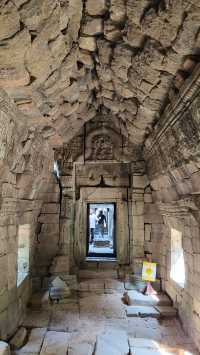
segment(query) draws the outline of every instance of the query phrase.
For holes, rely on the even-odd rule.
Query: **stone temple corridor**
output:
[[[200,1],[194,0],[0,0],[0,355],[200,355]],[[151,284],[142,276],[146,260],[152,262],[157,273]],[[155,291],[150,294],[151,285]]]
[[[48,299],[48,292],[38,293],[31,299],[26,318],[24,320],[21,328],[21,333],[11,341],[11,345],[22,340],[26,333],[23,329],[27,328],[28,339],[27,343],[19,350],[12,353],[17,355],[40,354],[80,355],[105,354],[114,355],[127,354],[148,355],[171,354],[175,355],[190,354],[198,354],[191,339],[184,332],[174,312],[161,317],[152,310],[148,313],[138,317],[126,315],[126,310],[133,306],[125,306],[121,301],[121,295],[125,289],[130,287],[129,282],[123,282],[118,280],[117,270],[95,269],[91,271],[82,270],[79,275],[79,282],[74,289],[73,294],[62,303],[49,304]],[[138,291],[136,289],[129,291],[134,304],[139,304],[143,301],[142,298],[136,296]],[[164,305],[165,310],[168,304],[167,297],[161,297],[159,303]],[[149,308],[149,303],[152,303],[148,296],[143,296],[148,307],[144,306],[143,307],[145,313],[145,308]]]

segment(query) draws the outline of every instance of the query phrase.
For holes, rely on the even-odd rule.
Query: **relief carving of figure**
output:
[[[96,160],[112,160],[114,159],[113,144],[113,143],[111,139],[108,135],[98,135],[93,138],[92,143],[93,159]]]

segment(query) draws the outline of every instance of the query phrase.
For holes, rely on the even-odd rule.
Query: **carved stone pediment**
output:
[[[55,159],[58,163],[62,175],[68,174],[68,164],[77,162],[81,163],[88,162],[104,162],[108,161],[113,163],[118,162],[123,162],[127,163],[131,162],[136,165],[134,169],[141,171],[144,170],[144,162],[141,148],[132,143],[128,137],[122,132],[121,127],[116,127],[113,123],[112,127],[110,121],[105,119],[105,116],[97,117],[85,125],[84,129],[81,129],[77,135],[67,144],[65,144],[63,148],[59,148],[55,150]]]

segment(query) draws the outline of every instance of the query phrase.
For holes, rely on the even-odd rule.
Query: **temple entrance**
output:
[[[87,206],[87,257],[92,257],[115,258],[116,256],[115,219],[116,213],[116,208],[115,203],[88,203]]]

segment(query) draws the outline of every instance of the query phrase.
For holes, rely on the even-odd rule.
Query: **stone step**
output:
[[[177,311],[171,306],[150,306],[137,305],[133,306],[128,306],[126,307],[126,311],[127,317],[143,317],[162,318],[172,318],[177,316]]]
[[[127,306],[126,311],[127,317],[145,317],[160,318],[160,314],[154,307],[150,306]]]
[[[160,314],[161,318],[172,318],[177,316],[177,310],[171,306],[155,306],[155,308]]]
[[[141,290],[145,288],[146,284],[146,282],[142,280],[141,275],[130,274],[129,277],[129,279],[125,281],[125,289],[128,290]],[[162,288],[161,281],[162,280],[158,279],[156,281],[152,283],[153,288],[158,292],[161,292]]]
[[[154,306],[172,306],[172,302],[168,296],[164,293],[162,293],[155,295],[145,295],[140,292],[139,292],[136,290],[130,290],[129,289],[128,294],[130,301],[130,305],[135,305]]]
[[[95,240],[93,244],[93,246],[98,248],[98,247],[102,248],[103,247],[109,247],[110,245],[110,241],[108,240]]]

